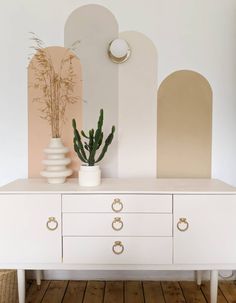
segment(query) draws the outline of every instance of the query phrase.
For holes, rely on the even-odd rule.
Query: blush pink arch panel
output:
[[[162,82],[158,91],[157,133],[157,176],[164,178],[168,177],[177,178],[184,177],[201,178],[207,178],[211,176],[211,161],[212,139],[212,90],[210,85],[206,78],[196,72],[188,70],[175,71]]]
[[[29,177],[39,177],[43,167],[41,162],[44,157],[43,149],[48,146],[51,136],[51,131],[47,121],[40,118],[40,104],[32,100],[37,97],[40,91],[33,88],[32,83],[34,83],[35,75],[32,69],[32,63],[36,63],[35,57],[33,57],[28,67],[28,173]],[[72,162],[71,167],[74,171],[74,175],[76,175],[79,165],[78,159],[73,149],[73,133],[71,124],[72,118],[76,117],[78,121],[78,127],[81,128],[82,124],[82,94],[81,71],[81,67],[79,59],[75,58],[72,62],[74,70],[76,74],[76,83],[74,91],[74,95],[79,97],[79,100],[75,103],[67,107],[66,114],[66,120],[62,132],[62,139],[65,146],[69,147],[70,151],[68,156],[72,158]],[[46,49],[50,53],[54,67],[57,71],[60,67],[61,59],[65,56],[66,48],[62,47],[50,47]]]

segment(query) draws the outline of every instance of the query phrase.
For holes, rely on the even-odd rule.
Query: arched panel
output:
[[[118,37],[118,25],[116,20],[112,13],[106,8],[99,5],[92,4],[83,6],[73,11],[67,20],[65,27],[65,47],[71,47],[79,40],[77,54],[80,59],[83,70],[83,126],[84,130],[96,127],[100,109],[104,108],[104,128],[106,133],[110,132],[111,125],[118,127],[118,65],[111,62],[107,54],[108,45],[114,39]],[[117,149],[117,132],[114,139],[105,158],[101,163],[103,177],[117,177],[118,162]]]
[[[155,46],[151,40],[142,33],[130,31],[121,33],[120,37],[124,39],[129,43],[131,50],[131,57],[124,63],[119,65],[119,146],[118,150],[119,160],[119,177],[156,177],[156,118],[156,109],[157,65],[157,51]]]
[[[212,91],[208,81],[201,75],[193,71],[182,70],[173,73],[162,82],[158,91],[157,134],[157,173],[158,177],[189,178],[189,177],[198,178],[211,177],[211,157],[212,135]]]
[[[40,118],[41,114],[40,109],[43,105],[35,100],[37,98],[43,95],[42,90],[35,86],[37,74],[35,72],[34,68],[38,65],[37,60],[34,55],[28,67],[28,173],[29,177],[39,177],[42,170],[43,169],[42,160],[44,158],[43,149],[48,146],[51,136],[51,129],[47,121]],[[71,168],[75,171],[78,171],[79,162],[77,157],[73,150],[73,137],[72,120],[74,117],[79,118],[78,127],[81,127],[82,121],[82,96],[81,73],[81,68],[79,59],[75,57],[71,61],[72,66],[75,73],[75,83],[73,92],[73,96],[77,98],[77,100],[74,104],[70,104],[66,107],[65,120],[62,129],[62,135],[61,135],[64,145],[70,148],[70,152],[68,155],[72,160]],[[48,47],[46,50],[50,56],[55,70],[58,73],[61,67],[61,62],[70,54],[74,56],[68,49],[61,47]],[[65,69],[62,69],[61,76],[63,77],[68,70],[65,64]]]

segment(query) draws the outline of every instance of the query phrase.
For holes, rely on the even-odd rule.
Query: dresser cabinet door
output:
[[[0,195],[0,263],[42,263],[53,262],[51,263],[61,262],[61,199],[60,195],[54,195],[17,194],[13,195]]]
[[[236,263],[236,195],[174,195],[174,264],[229,264]]]

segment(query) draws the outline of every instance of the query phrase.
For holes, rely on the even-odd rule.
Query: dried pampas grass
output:
[[[72,61],[78,57],[70,51],[75,49],[75,43],[72,49],[66,49],[63,57],[60,62],[60,67],[58,71],[55,70],[51,56],[43,41],[38,38],[34,33],[29,33],[33,36],[30,38],[34,45],[30,47],[34,52],[31,56],[32,60],[29,66],[34,73],[34,82],[29,85],[40,92],[40,97],[33,98],[33,102],[36,102],[40,104],[40,117],[48,122],[51,127],[51,134],[53,138],[57,138],[61,137],[62,126],[65,122],[65,115],[67,106],[76,102],[81,98],[73,94],[76,83],[76,75],[74,71]]]

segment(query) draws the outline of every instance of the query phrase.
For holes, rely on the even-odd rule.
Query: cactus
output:
[[[115,126],[112,126],[111,131],[105,141],[104,145],[101,150],[100,155],[95,159],[97,151],[99,150],[103,142],[104,137],[103,130],[102,131],[104,116],[103,110],[101,108],[99,118],[97,124],[97,130],[92,129],[86,134],[82,129],[80,133],[77,129],[76,123],[75,119],[72,120],[72,124],[74,133],[74,140],[73,138],[74,145],[74,149],[78,156],[81,161],[85,163],[89,166],[93,166],[104,158],[109,146],[112,142],[114,136],[115,130]],[[82,137],[84,138],[84,142],[82,142]]]

